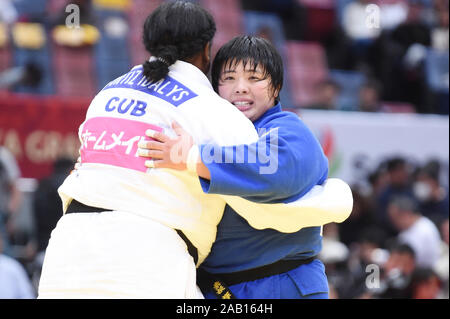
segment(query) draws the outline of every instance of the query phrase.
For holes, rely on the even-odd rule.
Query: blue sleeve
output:
[[[296,115],[290,113],[271,120],[261,127],[267,134],[261,135],[258,142],[253,144],[225,147],[220,147],[208,144],[200,146],[202,161],[208,168],[211,174],[210,181],[200,178],[201,185],[205,193],[210,193],[240,196],[251,201],[263,203],[290,202],[299,198],[307,192],[315,185],[323,183],[328,176],[328,162],[318,141],[312,133]]]

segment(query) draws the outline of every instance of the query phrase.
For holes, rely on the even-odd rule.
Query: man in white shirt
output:
[[[0,295],[0,299],[31,299],[35,298],[35,293],[33,287],[23,266],[19,262],[3,253],[2,242],[2,232],[0,229]]]
[[[388,207],[389,215],[394,225],[400,231],[398,238],[400,242],[408,244],[414,250],[416,257],[416,264],[420,267],[425,267],[432,268],[439,259],[440,249],[440,234],[433,222],[419,213],[414,199],[406,197],[395,197],[390,203]]]

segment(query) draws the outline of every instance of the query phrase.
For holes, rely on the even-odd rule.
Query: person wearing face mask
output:
[[[212,84],[220,96],[234,104],[254,125],[260,132],[259,143],[243,146],[243,153],[237,146],[221,148],[221,153],[226,159],[222,161],[210,161],[209,150],[214,149],[211,144],[199,145],[199,161],[195,165],[204,193],[237,195],[254,202],[271,204],[292,202],[300,198],[315,186],[323,184],[328,177],[328,162],[318,141],[297,115],[282,110],[278,95],[282,86],[283,73],[282,60],[275,48],[266,40],[251,36],[239,36],[227,43],[218,52],[212,65]],[[328,285],[323,263],[316,258],[321,249],[322,243],[321,227],[304,227],[297,231],[283,232],[268,228],[263,229],[249,223],[241,216],[248,212],[263,215],[261,210],[245,207],[240,211],[230,201],[227,206],[218,228],[217,237],[210,254],[202,265],[199,275],[200,286],[206,298],[224,298],[213,283],[224,283],[236,298],[254,299],[269,298],[303,299],[314,298],[328,298]],[[141,154],[154,158],[145,165],[185,170],[189,165],[189,159],[176,162],[170,155],[177,143],[187,143],[186,149],[191,147],[189,135],[181,127],[177,126],[179,137],[173,140],[158,133],[159,142],[142,142],[139,147],[150,150]],[[260,169],[270,165],[270,160],[264,163],[261,156],[256,156],[260,147],[265,146],[270,150],[276,142],[276,169],[265,175]],[[254,162],[247,160],[250,154],[254,154]],[[274,131],[277,137],[272,139]]]
[[[421,213],[432,220],[436,225],[440,225],[442,221],[449,217],[449,199],[447,190],[441,186],[439,180],[440,166],[438,161],[433,160],[424,165],[418,172],[413,187],[414,196],[418,199]]]
[[[412,187],[410,169],[411,171],[410,164],[402,157],[394,157],[387,160],[386,163],[387,182],[376,195],[374,199],[376,204],[375,207],[375,214],[376,222],[386,231],[388,236],[398,236],[398,230],[392,223],[388,215],[387,208],[389,201],[396,196],[407,196],[414,197]]]

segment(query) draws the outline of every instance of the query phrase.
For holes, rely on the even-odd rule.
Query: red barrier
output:
[[[53,96],[49,97],[0,93],[0,145],[6,146],[16,158],[21,169],[23,177],[39,179],[48,175],[51,171],[54,160],[60,157],[69,157],[75,159],[79,156],[78,152],[80,144],[78,137],[78,128],[85,118],[86,111],[90,103],[90,99],[82,98],[67,98]]]

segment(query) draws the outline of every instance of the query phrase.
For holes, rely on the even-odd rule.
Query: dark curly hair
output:
[[[146,19],[143,32],[143,42],[146,49],[151,55],[158,58],[152,61],[146,61],[143,65],[144,71],[144,75],[150,82],[157,82],[165,77],[169,71],[169,66],[173,64],[178,60],[184,60],[192,57],[202,51],[205,47],[214,37],[216,30],[216,26],[213,17],[204,9],[195,3],[183,1],[170,1],[162,4],[152,13]]]

